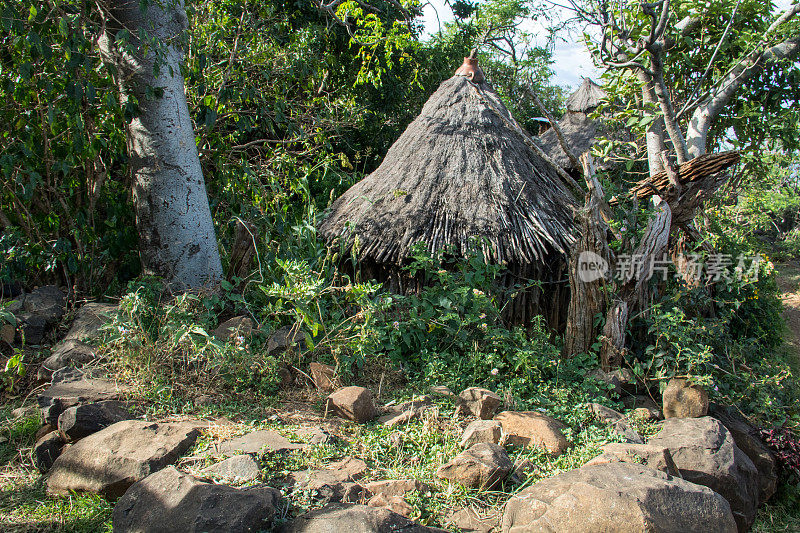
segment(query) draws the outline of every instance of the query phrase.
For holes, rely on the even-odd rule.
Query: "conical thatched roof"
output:
[[[552,167],[543,161],[507,123],[514,120],[491,87],[484,82],[474,84],[464,77],[456,76],[444,82],[428,101],[422,111],[390,149],[381,165],[334,202],[327,217],[320,226],[320,233],[329,243],[342,238],[346,246],[352,246],[357,235],[358,258],[373,258],[377,263],[399,264],[410,255],[410,248],[419,241],[425,241],[432,252],[453,244],[459,253],[465,252],[471,237],[483,237],[489,240],[488,258],[493,261],[526,264],[542,261],[548,254],[566,252],[573,239],[572,201]]]
[[[575,156],[579,156],[590,149],[598,136],[610,134],[606,125],[601,121],[589,119],[588,114],[594,111],[607,94],[601,87],[586,77],[579,88],[566,99],[567,113],[557,122],[567,142]],[[560,144],[555,130],[551,128],[538,137],[539,143],[544,152],[556,163],[563,168],[568,169],[572,168],[572,164]]]
[[[566,105],[568,112],[589,113],[597,107],[603,99],[607,97],[607,93],[598,85],[589,78],[584,78],[583,82],[575,92],[567,98]]]
[[[590,119],[583,113],[578,112],[574,113],[568,113],[557,123],[568,145],[577,157],[590,149],[599,133],[597,121]],[[552,127],[538,137],[538,141],[543,151],[557,164],[563,168],[571,168],[572,164],[560,144],[555,131]]]

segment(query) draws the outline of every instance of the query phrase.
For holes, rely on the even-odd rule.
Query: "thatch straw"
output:
[[[579,156],[590,149],[598,136],[609,134],[608,128],[601,122],[591,119],[587,116],[598,107],[607,94],[601,87],[586,77],[580,87],[566,100],[567,112],[557,123],[574,155]],[[578,171],[562,148],[554,129],[550,129],[542,134],[539,138],[539,143],[542,149],[553,161],[564,169]]]
[[[607,93],[598,85],[589,78],[585,78],[579,88],[571,95],[566,99],[566,105],[568,112],[572,112],[589,113],[599,106],[602,100],[607,97]]]
[[[464,77],[456,76],[444,82],[428,101],[422,111],[390,149],[378,169],[351,188],[331,206],[329,214],[320,226],[320,235],[330,243],[338,240],[350,249],[357,241],[356,257],[384,264],[401,265],[410,255],[411,246],[423,240],[431,252],[453,246],[457,254],[466,254],[472,237],[487,239],[488,247],[484,252],[489,260],[496,263],[543,264],[548,256],[566,254],[573,240],[572,200],[553,168],[542,160],[507,123],[513,119],[492,88],[485,82],[474,84]]]
[[[575,112],[566,114],[562,119],[558,121],[558,125],[568,145],[576,156],[580,156],[591,148],[599,134],[597,121],[590,119],[585,113]],[[566,169],[572,169],[574,166],[560,144],[556,133],[552,127],[538,138],[542,150],[558,165]]]

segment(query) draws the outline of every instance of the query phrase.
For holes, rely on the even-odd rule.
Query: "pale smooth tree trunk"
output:
[[[139,113],[125,125],[133,182],[133,194],[140,245],[140,254],[145,271],[163,277],[173,289],[183,290],[213,285],[222,278],[222,268],[204,181],[184,89],[184,82],[180,67],[183,57],[182,39],[188,26],[183,0],[155,0],[143,11],[139,0],[104,0],[101,5],[106,25],[98,40],[104,61],[114,75],[124,104],[133,100],[138,101]],[[142,30],[147,36],[147,41],[139,41]]]

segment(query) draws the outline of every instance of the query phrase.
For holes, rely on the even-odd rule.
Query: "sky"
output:
[[[584,45],[576,41],[581,37],[576,33],[572,35],[565,34],[556,43],[553,55],[554,63],[552,67],[555,72],[554,82],[559,85],[574,89],[579,85],[584,77],[589,77],[596,80],[600,75],[600,71],[594,67],[590,56]],[[429,0],[423,11],[423,21],[425,25],[425,32],[429,35],[438,31],[440,25],[453,20],[452,12],[443,0]],[[795,0],[775,0],[776,11],[782,11]],[[527,30],[535,34],[542,34],[542,43],[544,43],[545,35],[543,27],[533,25]],[[554,7],[554,13],[556,17],[568,18],[568,12],[562,8]]]
[[[585,76],[595,79],[599,77],[600,71],[594,67],[590,56],[583,44],[576,42],[580,37],[577,33],[573,35],[563,35],[564,39],[559,39],[555,46],[553,57],[554,63],[552,67],[555,72],[554,80],[556,84],[576,89]],[[438,31],[440,21],[443,27],[445,22],[449,22],[453,20],[452,12],[443,0],[430,0],[423,10],[423,19],[426,34],[430,35]],[[532,24],[528,30],[535,35],[542,34],[542,45],[546,37],[544,29],[541,25]],[[557,15],[566,17],[560,8],[553,8],[558,11]],[[573,42],[564,42],[568,38]]]

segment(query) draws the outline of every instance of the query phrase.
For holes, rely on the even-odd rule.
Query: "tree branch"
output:
[[[696,157],[706,152],[707,137],[712,123],[740,87],[748,80],[769,65],[785,59],[793,58],[800,53],[800,31],[796,32],[782,42],[769,46],[768,37],[784,24],[800,13],[800,3],[791,6],[779,17],[772,23],[762,38],[758,46],[720,80],[710,92],[708,97],[694,111],[687,130],[687,142],[688,152],[691,157]]]
[[[556,135],[560,145],[566,154],[573,168],[581,169],[583,168],[578,159],[567,142],[557,121],[549,111],[543,104],[534,90],[532,86],[532,81],[529,77],[525,90],[526,94],[531,97],[543,113],[550,123]]]

